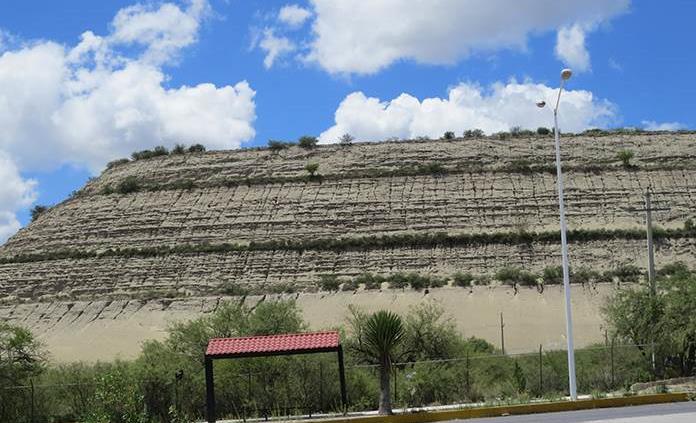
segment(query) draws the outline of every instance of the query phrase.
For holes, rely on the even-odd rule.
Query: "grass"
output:
[[[182,244],[175,246],[156,246],[135,248],[107,249],[99,252],[69,249],[30,254],[23,254],[0,258],[0,264],[33,262],[53,260],[107,257],[153,257],[177,254],[220,253],[239,251],[273,251],[277,250],[296,251],[342,251],[399,248],[408,248],[457,247],[502,244],[507,245],[529,245],[537,243],[558,243],[559,231],[545,232],[505,232],[451,235],[443,232],[431,233],[407,234],[301,240],[278,240],[246,243],[192,244]],[[643,228],[634,229],[593,229],[568,231],[568,239],[572,242],[607,241],[614,240],[641,240],[645,237]],[[653,235],[655,240],[667,239],[696,238],[696,230],[656,228]],[[636,268],[626,265],[615,276],[636,275]]]

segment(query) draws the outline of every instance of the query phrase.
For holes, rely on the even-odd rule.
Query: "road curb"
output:
[[[410,423],[433,422],[459,419],[463,419],[544,413],[630,406],[689,401],[691,397],[686,393],[668,393],[610,398],[555,402],[502,406],[469,408],[456,410],[438,411],[425,411],[383,416],[341,417],[343,418],[321,420],[322,422],[339,423]]]

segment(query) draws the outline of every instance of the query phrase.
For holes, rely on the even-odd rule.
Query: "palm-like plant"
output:
[[[369,316],[359,315],[353,320],[353,327],[357,340],[356,348],[360,353],[378,364],[380,372],[380,387],[379,414],[392,414],[390,386],[390,373],[395,352],[401,343],[405,335],[405,328],[400,316],[389,311],[381,310]]]

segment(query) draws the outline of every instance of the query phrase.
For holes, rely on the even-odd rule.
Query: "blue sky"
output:
[[[490,133],[516,126],[543,127],[549,118],[534,108],[532,99],[552,96],[561,67],[572,66],[574,70],[560,123],[568,130],[577,131],[591,127],[696,128],[696,85],[692,80],[696,66],[693,48],[696,1],[600,0],[528,0],[524,2],[469,0],[352,0],[270,1],[250,0],[112,1],[76,0],[64,1],[10,0],[0,3],[0,122],[6,130],[0,136],[0,177],[10,182],[0,190],[0,242],[28,221],[31,205],[59,203],[111,160],[154,145],[201,142],[213,149],[263,145],[270,139],[293,140],[304,134],[321,136],[322,142],[333,142],[346,131],[362,140],[371,141],[393,137],[438,136],[445,131],[479,127]]]

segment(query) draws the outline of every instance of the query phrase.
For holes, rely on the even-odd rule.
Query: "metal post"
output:
[[[542,346],[540,343],[539,348],[539,397],[543,396],[543,365],[542,350]]]
[[[500,323],[501,343],[501,350],[503,355],[505,355],[505,351],[504,332],[504,321],[503,314],[504,313],[500,312]]]
[[[612,389],[615,385],[615,377],[614,356],[614,345],[615,339],[613,336],[612,338],[610,350],[610,354],[611,374],[611,379]]]
[[[344,360],[342,346],[339,345],[337,353],[338,357],[339,371],[339,376],[341,392],[341,398],[343,410],[343,413],[346,414],[348,409],[346,386],[345,375]]]
[[[323,414],[324,410],[324,403],[323,382],[324,377],[323,366],[323,362],[319,361],[319,371],[320,375],[319,386],[319,394],[320,410]],[[287,382],[287,378],[286,381]],[[286,384],[287,387],[287,383]]]
[[[470,391],[471,393],[470,386],[470,364],[469,355],[469,351],[467,348],[466,357],[466,381],[467,397],[470,401],[471,400],[471,396]]]
[[[30,379],[30,386],[31,400],[30,405],[31,403],[31,423],[35,423],[35,392],[33,379]]]
[[[558,101],[554,114],[555,142],[555,148],[557,175],[557,179],[561,233],[563,278],[565,295],[565,304],[566,326],[567,350],[569,380],[569,391],[571,400],[577,400],[577,392],[574,349],[571,298],[569,275],[569,266],[567,240],[566,234],[567,230],[564,201],[564,185],[561,165],[560,144],[560,136],[558,124]],[[559,90],[559,101],[561,91],[563,87],[563,81]]]
[[[213,360],[209,357],[205,357],[205,370],[206,392],[206,399],[207,423],[215,423],[216,419],[215,404],[214,381],[213,366]]]
[[[647,229],[647,238],[648,260],[648,281],[652,295],[656,295],[655,272],[654,252],[653,245],[652,220],[651,211],[652,213],[651,200],[651,195],[648,189],[645,194],[646,221]]]

